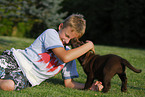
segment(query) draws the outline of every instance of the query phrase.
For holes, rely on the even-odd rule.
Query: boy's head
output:
[[[79,14],[73,14],[71,15],[64,20],[64,22],[59,25],[59,31],[60,37],[63,43],[66,44],[68,43],[70,39],[75,38],[80,38],[85,32],[86,26],[86,22],[83,17],[83,15]]]
[[[64,20],[63,24],[63,28],[70,26],[72,29],[73,30],[79,34],[79,38],[78,36],[79,39],[85,32],[86,26],[86,20],[85,20],[83,15],[79,14],[73,14],[71,15]]]

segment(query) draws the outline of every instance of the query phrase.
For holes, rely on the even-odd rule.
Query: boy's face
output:
[[[59,35],[61,40],[64,45],[68,44],[70,40],[71,39],[79,37],[78,36],[78,35],[75,31],[74,32],[70,26],[67,27],[59,30]]]

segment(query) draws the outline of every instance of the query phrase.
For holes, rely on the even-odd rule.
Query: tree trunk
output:
[[[15,22],[12,29],[12,36],[16,36],[17,34],[17,23]]]

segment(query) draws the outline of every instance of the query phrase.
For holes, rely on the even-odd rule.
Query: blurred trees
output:
[[[78,1],[70,0],[0,0],[0,35],[11,35],[15,36],[32,37],[36,38],[43,31],[48,28],[57,28],[59,23],[66,17],[69,15],[73,13],[80,13],[84,15],[86,20],[87,20],[87,27],[85,35],[81,38],[84,40],[89,39],[93,41],[93,42],[97,44],[119,45],[134,46],[132,45],[143,47],[145,43],[145,28],[144,30],[145,22],[145,0],[84,0],[76,0]],[[68,12],[67,16],[66,16],[66,12]]]
[[[65,13],[58,13],[58,12],[61,8],[61,6],[59,4],[63,1],[61,0],[0,0],[0,16],[2,19],[0,20],[7,19],[9,23],[10,20],[12,23],[12,36],[16,36],[18,35],[17,32],[18,25],[20,25],[19,23],[22,23],[21,26],[25,27],[26,26],[31,27],[33,28],[29,29],[31,31],[28,31],[24,34],[28,37],[37,37],[38,35],[39,34],[43,32],[40,32],[48,27],[51,28],[51,27],[56,28],[56,26],[63,20],[62,18],[67,14]],[[36,25],[40,28],[38,29],[37,27],[36,29]],[[38,30],[41,29],[43,30]],[[21,28],[20,26],[19,28]]]

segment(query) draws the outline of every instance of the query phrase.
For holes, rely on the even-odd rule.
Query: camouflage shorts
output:
[[[27,79],[23,74],[22,71],[18,65],[13,55],[11,54],[13,53],[8,50],[7,50],[3,52],[1,56],[0,54],[0,79],[10,79],[14,81],[15,85],[15,90],[20,90],[30,86],[30,84]]]

